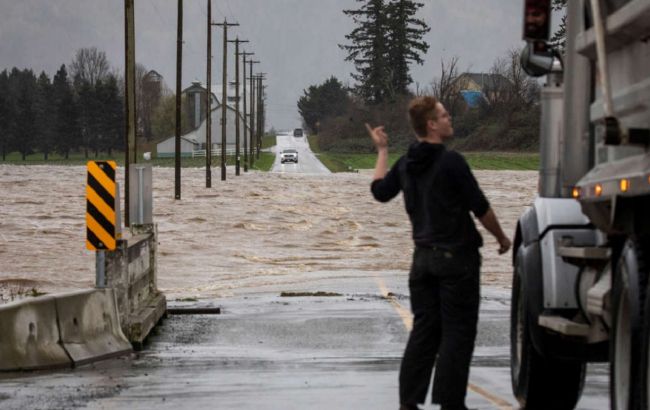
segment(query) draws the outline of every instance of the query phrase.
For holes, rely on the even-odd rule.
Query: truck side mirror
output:
[[[538,47],[533,43],[528,42],[520,54],[520,62],[523,69],[527,74],[533,77],[539,77],[547,74],[552,71],[554,62],[554,57],[551,51],[538,51]]]
[[[524,22],[523,39],[527,41],[548,41],[550,33],[551,5],[551,0],[525,0],[524,15]]]

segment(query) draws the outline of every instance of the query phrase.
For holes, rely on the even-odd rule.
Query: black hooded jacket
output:
[[[469,212],[480,218],[487,212],[490,206],[479,186],[463,156],[452,150],[446,150],[445,145],[417,142],[410,146],[407,154],[400,158],[383,179],[372,181],[371,190],[377,201],[387,202],[396,196],[401,190],[404,194],[405,207],[411,221],[413,240],[417,246],[429,247],[433,246],[449,250],[470,250],[482,246],[482,238],[477,230]]]

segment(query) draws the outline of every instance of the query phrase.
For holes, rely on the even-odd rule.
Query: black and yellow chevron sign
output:
[[[116,203],[116,185],[115,181],[116,169],[116,165],[115,161],[89,161],[87,165],[87,184],[86,188],[87,208],[86,216],[87,228],[87,234],[86,247],[90,250],[114,250],[116,247],[116,215],[115,211]]]

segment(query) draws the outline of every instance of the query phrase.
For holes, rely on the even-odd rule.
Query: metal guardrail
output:
[[[196,150],[192,151],[192,158],[199,157],[206,157],[206,151],[208,151],[204,149],[202,150]],[[227,148],[225,151],[226,155],[236,155],[236,148]],[[221,154],[221,149],[214,149],[210,152],[212,152],[212,157],[220,156]]]

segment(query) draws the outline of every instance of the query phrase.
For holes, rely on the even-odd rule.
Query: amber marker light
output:
[[[620,190],[623,192],[627,192],[629,190],[630,186],[630,180],[628,179],[621,179],[619,183]]]
[[[601,196],[603,191],[602,186],[601,184],[596,184],[594,188],[594,192],[596,196]]]
[[[572,196],[574,199],[578,199],[579,198],[581,193],[581,189],[578,187],[573,187],[572,192]]]

